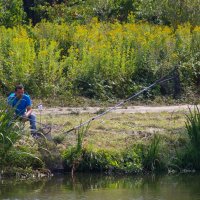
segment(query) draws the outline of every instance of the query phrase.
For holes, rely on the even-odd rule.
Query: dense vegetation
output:
[[[33,27],[27,26],[21,26],[10,28],[0,27],[0,56],[1,60],[0,65],[0,79],[3,86],[0,90],[10,91],[13,89],[13,85],[19,82],[23,83],[28,91],[38,97],[46,97],[59,94],[60,95],[70,96],[78,94],[90,97],[104,98],[111,97],[118,97],[123,98],[132,93],[149,84],[159,77],[165,74],[171,69],[178,64],[182,88],[187,92],[188,88],[199,91],[199,66],[200,27],[193,27],[189,24],[179,26],[174,32],[174,29],[166,26],[162,26],[152,25],[148,23],[130,23],[120,24],[119,22],[111,23],[99,22],[95,18],[91,22],[86,25],[64,24],[53,24],[49,22],[42,22]],[[170,84],[166,84],[154,91],[155,94],[171,94],[173,88]]]
[[[199,69],[200,47],[199,7],[198,0],[184,1],[157,0],[153,1],[129,0],[108,1],[104,0],[96,1],[52,0],[28,1],[16,0],[8,1],[0,0],[0,87],[1,93],[6,94],[12,90],[14,85],[20,82],[24,84],[28,92],[39,98],[59,95],[68,98],[78,95],[94,98],[104,99],[117,97],[124,98],[132,93],[149,84],[159,77],[165,74],[171,69],[178,65],[179,78],[175,82],[182,87],[180,93],[185,94],[189,93],[198,94],[200,81]],[[153,92],[147,93],[147,97],[153,97],[157,95],[176,95],[177,91],[173,82],[157,87]]]
[[[1,100],[0,109],[0,166],[1,174],[10,170],[14,172],[15,167],[28,170],[40,168],[45,166],[50,169],[59,169],[58,162],[63,162],[65,169],[73,173],[77,171],[105,171],[111,173],[136,173],[151,172],[168,171],[181,172],[187,170],[200,170],[200,112],[197,107],[185,116],[186,120],[186,128],[180,134],[180,127],[178,130],[174,120],[180,117],[177,113],[172,120],[172,127],[169,127],[169,122],[166,123],[170,131],[166,133],[161,133],[155,132],[147,137],[142,137],[142,134],[145,135],[145,130],[139,132],[142,139],[136,138],[131,139],[134,135],[126,134],[125,129],[122,137],[122,127],[118,127],[118,132],[114,133],[116,138],[112,134],[111,138],[117,141],[115,145],[109,139],[108,135],[111,130],[100,133],[98,132],[94,142],[94,133],[90,132],[90,127],[83,128],[69,136],[67,140],[68,146],[64,142],[66,135],[53,135],[53,140],[48,141],[42,137],[35,141],[30,137],[28,132],[24,128],[20,126],[21,123],[13,119],[13,109],[10,110]],[[76,143],[73,143],[72,135],[77,136]],[[148,118],[151,122],[146,124],[153,126],[152,119]],[[89,143],[88,137],[93,137]],[[62,159],[58,153],[59,150],[62,155]],[[63,148],[58,144],[65,144]],[[104,139],[100,140],[103,134]],[[168,119],[171,114],[168,114],[167,117]],[[160,114],[160,119],[164,116]],[[127,138],[132,141],[127,142]],[[110,141],[113,144],[109,146]],[[156,117],[156,122],[159,120]]]
[[[83,131],[78,131],[78,138],[76,147],[69,148],[64,152],[63,157],[66,170],[71,170],[73,174],[76,171],[106,171],[110,173],[114,172],[123,173],[156,172],[166,171],[170,173],[171,172],[179,172],[195,170],[200,170],[200,147],[199,149],[200,141],[200,112],[197,106],[194,111],[190,110],[190,113],[186,115],[186,138],[177,140],[166,138],[164,134],[160,135],[158,133],[153,136],[148,142],[142,141],[137,140],[137,142],[128,147],[121,151],[117,148],[112,150],[106,149],[98,149],[93,146],[92,148],[88,145],[83,145],[84,136],[87,134],[87,129]]]
[[[6,169],[11,168],[11,170],[16,167],[20,167],[25,168],[31,167],[31,168],[35,166],[40,167],[42,166],[42,160],[41,160],[37,157],[38,153],[35,149],[33,145],[31,147],[30,142],[27,141],[31,139],[26,135],[25,137],[24,131],[24,127],[23,123],[18,121],[14,116],[14,110],[6,105],[4,101],[0,98],[0,169],[1,171],[0,175]],[[24,143],[25,144],[20,143],[20,140],[26,137],[26,144]]]
[[[113,21],[118,20],[122,22],[127,22],[129,19],[129,14],[132,13],[137,21],[142,20],[148,21],[157,24],[171,25],[174,27],[182,23],[189,22],[193,25],[200,25],[200,16],[199,12],[200,6],[198,0],[179,0],[175,1],[171,0],[38,0],[0,0],[0,8],[1,12],[0,21],[1,25],[5,25],[7,27],[18,25],[22,23],[29,23],[30,19],[33,24],[39,23],[43,19],[53,22],[68,22],[66,23],[76,22],[84,24],[91,20],[93,17],[97,17],[100,21]]]

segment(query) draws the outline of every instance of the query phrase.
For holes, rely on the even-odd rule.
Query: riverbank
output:
[[[15,151],[11,151],[6,162],[11,166],[24,169],[29,168],[35,169],[40,168],[46,168],[52,171],[68,172],[85,171],[99,171],[109,173],[144,173],[154,171],[163,171],[171,173],[173,171],[182,171],[186,170],[190,171],[196,168],[187,157],[187,149],[191,143],[185,126],[186,116],[188,113],[187,105],[178,107],[130,107],[122,108],[106,115],[90,124],[88,128],[66,134],[66,131],[79,124],[91,118],[104,111],[107,108],[84,108],[80,110],[69,108],[64,108],[60,109],[50,108],[43,111],[41,115],[37,112],[38,122],[46,125],[52,128],[50,132],[46,134],[44,125],[38,124],[38,128],[44,131],[41,138],[35,140],[30,136],[28,122],[23,130],[22,137],[14,146]],[[29,154],[20,154],[20,156],[15,152],[20,151],[24,151]],[[35,155],[30,158],[30,154]]]

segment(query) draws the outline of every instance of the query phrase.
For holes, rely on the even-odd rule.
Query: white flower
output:
[[[43,110],[43,105],[41,103],[39,106],[38,104],[38,109],[41,110]]]

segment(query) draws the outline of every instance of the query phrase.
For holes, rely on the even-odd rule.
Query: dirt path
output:
[[[188,110],[189,106],[191,108],[193,108],[193,105],[178,105],[176,106],[161,106],[157,107],[151,106],[135,106],[119,107],[115,110],[114,110],[111,112],[118,113],[144,113],[151,112],[149,113],[156,112],[172,112],[183,111]],[[79,108],[71,107],[57,107],[55,108],[43,108],[42,112],[40,113],[43,115],[49,114],[60,115],[74,114],[89,113],[96,113],[96,114],[104,111],[110,108],[96,107],[77,107]],[[38,114],[39,114],[39,110],[37,109],[33,110]]]

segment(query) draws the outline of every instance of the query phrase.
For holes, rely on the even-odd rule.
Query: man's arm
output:
[[[32,107],[30,106],[29,106],[26,108],[27,110],[25,114],[26,119],[27,118],[31,115],[32,111]]]
[[[32,109],[31,106],[27,106],[26,110],[27,110],[23,116],[22,115],[22,120],[25,122],[29,120],[28,118],[31,114],[32,113]]]

